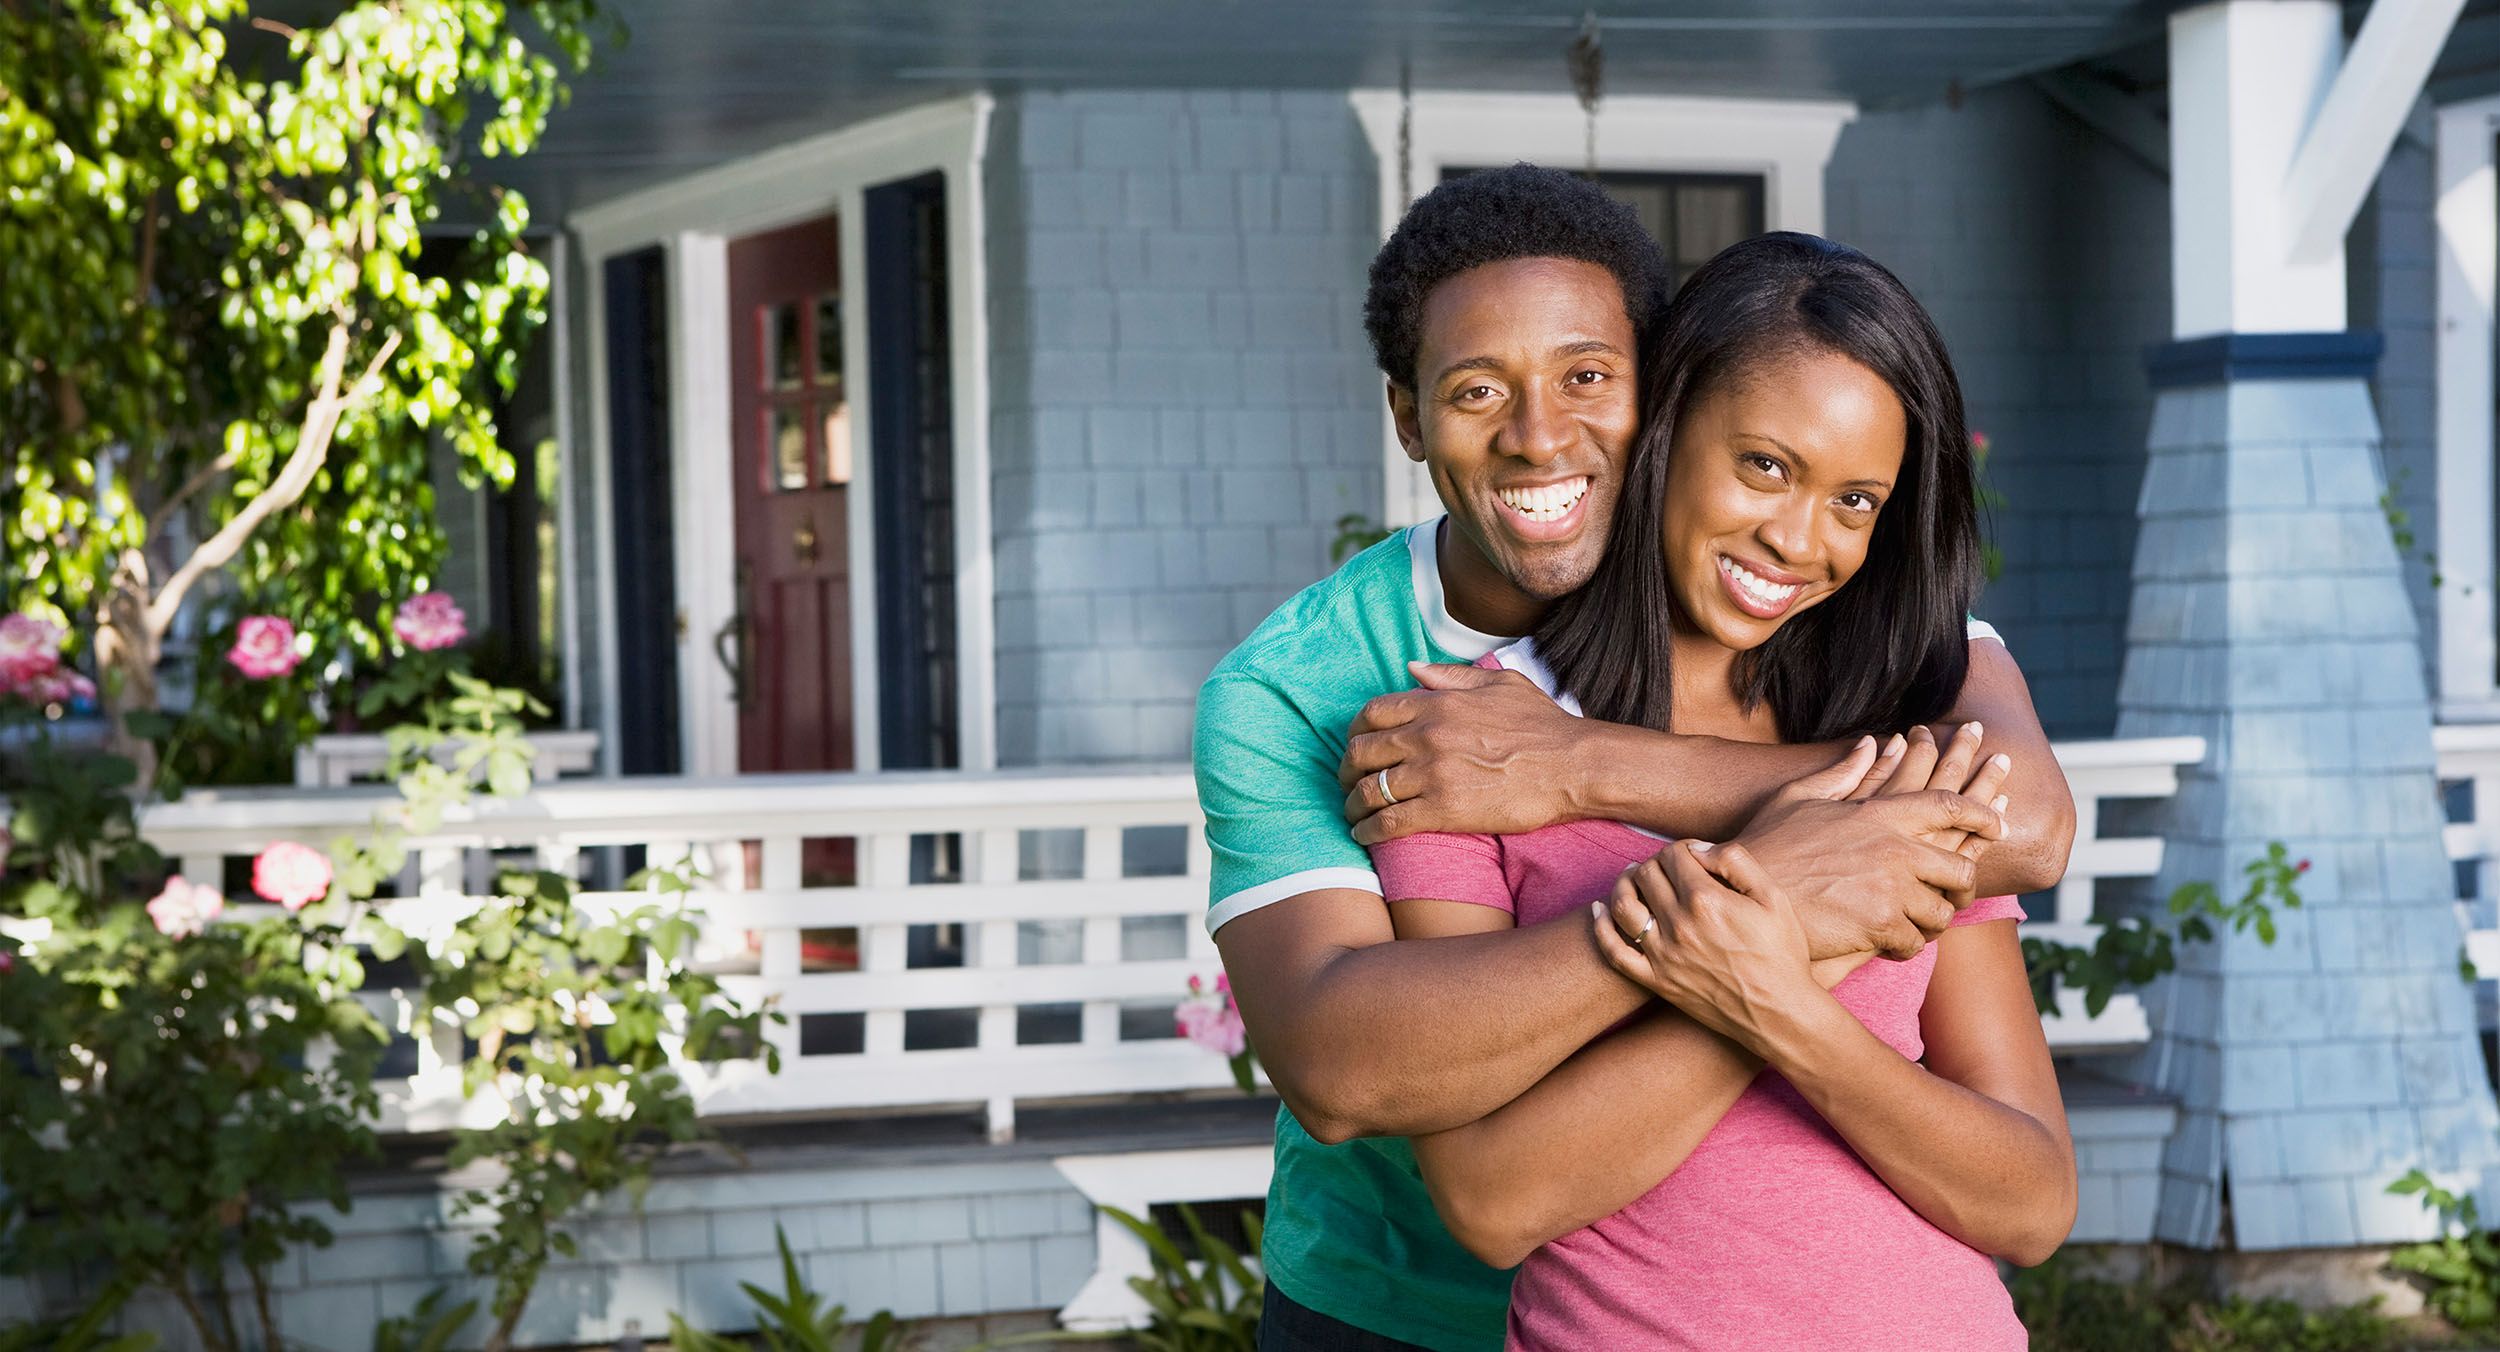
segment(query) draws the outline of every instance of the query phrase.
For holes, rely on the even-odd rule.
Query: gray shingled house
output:
[[[2500,23],[2485,6],[2281,0],[2019,0],[1946,13],[1907,3],[1582,7],[1468,0],[1219,6],[849,0],[698,9],[634,0],[630,30],[516,173],[558,259],[558,316],[517,422],[554,445],[514,498],[448,494],[464,605],[538,655],[571,727],[597,734],[596,776],[546,787],[552,818],[601,825],[520,843],[760,843],[721,906],[762,937],[744,970],[796,1012],[782,1081],[708,1085],[706,1105],[749,1132],[747,1168],[691,1166],[609,1215],[539,1299],[530,1332],[547,1342],[656,1331],[668,1309],[733,1311],[782,1224],[834,1297],[916,1316],[1063,1311],[1071,1323],[1116,1324],[1140,1250],[1089,1207],[1254,1198],[1264,1190],[1266,1107],[1230,1100],[1221,1064],[1170,1038],[1170,999],[1214,954],[1191,919],[1203,860],[1183,760],[1197,682],[1270,607],[1328,570],[1341,523],[1405,525],[1432,513],[1430,490],[1393,447],[1358,314],[1367,260],[1406,201],[1450,173],[1522,159],[1586,168],[1640,209],[1681,268],[1759,229],[1806,229],[1859,245],[1901,273],[1943,325],[1983,430],[2005,570],[1981,603],[2026,670],[2085,817],[2069,884],[2031,907],[2042,932],[2086,937],[2111,906],[2235,870],[2275,839],[2316,863],[2276,945],[2230,935],[2101,1019],[2057,1018],[2085,1183],[2078,1239],[2287,1256],[2424,1235],[2429,1219],[2383,1185],[2414,1165],[2477,1189],[2500,1154],[2474,985],[2458,973],[2493,923],[2481,875],[2500,813],[2500,652],[2492,464]],[[364,1319],[455,1273],[464,1242],[430,1179],[376,1185],[332,1249],[307,1256],[282,1296],[289,1322]],[[194,850],[247,852],[253,821],[185,818]]]

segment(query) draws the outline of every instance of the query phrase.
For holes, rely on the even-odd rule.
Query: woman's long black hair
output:
[[[1852,358],[1888,383],[1906,412],[1907,438],[1900,477],[1878,516],[1863,566],[1834,596],[1790,620],[1736,668],[1745,708],[1769,704],[1783,739],[1797,743],[1893,731],[1941,717],[1958,694],[1968,666],[1966,616],[1977,590],[1979,545],[1972,462],[1961,391],[1943,342],[1930,317],[1892,273],[1854,249],[1811,235],[1782,231],[1733,244],[1695,272],[1674,297],[1649,356],[1642,418],[1604,559],[1588,584],[1555,607],[1535,635],[1540,652],[1590,717],[1669,730],[1672,591],[1663,546],[1669,454],[1681,416],[1704,397],[1789,356],[1820,351]]]

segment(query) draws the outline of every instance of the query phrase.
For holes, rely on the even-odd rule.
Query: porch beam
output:
[[[2460,13],[2466,0],[2382,0],[2372,5],[2337,75],[2309,125],[2283,185],[2287,217],[2294,222],[2289,257],[2299,261],[2342,250],[2344,239]]]

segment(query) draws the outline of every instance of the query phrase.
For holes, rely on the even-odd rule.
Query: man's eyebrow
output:
[[[1810,468],[1807,457],[1776,438],[1763,433],[1742,431],[1735,434],[1738,438],[1747,438],[1764,442],[1777,448],[1793,460],[1800,472]],[[1870,487],[1890,491],[1894,486],[1891,481],[1873,477],[1867,477],[1849,481],[1840,486],[1845,488]]]
[[[1437,384],[1455,374],[1465,371],[1500,371],[1503,365],[1500,360],[1490,355],[1478,355],[1459,359],[1448,364],[1435,374],[1432,384]],[[1563,358],[1600,353],[1622,356],[1626,355],[1616,345],[1601,339],[1585,339],[1561,345],[1553,349],[1552,356]]]

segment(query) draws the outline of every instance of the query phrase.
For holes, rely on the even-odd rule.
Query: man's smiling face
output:
[[[1442,562],[1453,616],[1472,627],[1500,634],[1526,633],[1549,605],[1587,582],[1601,558],[1638,417],[1636,338],[1619,283],[1606,267],[1572,258],[1530,257],[1480,265],[1439,283],[1424,302],[1414,388],[1391,383],[1388,396],[1407,455],[1425,464],[1452,523]]]

